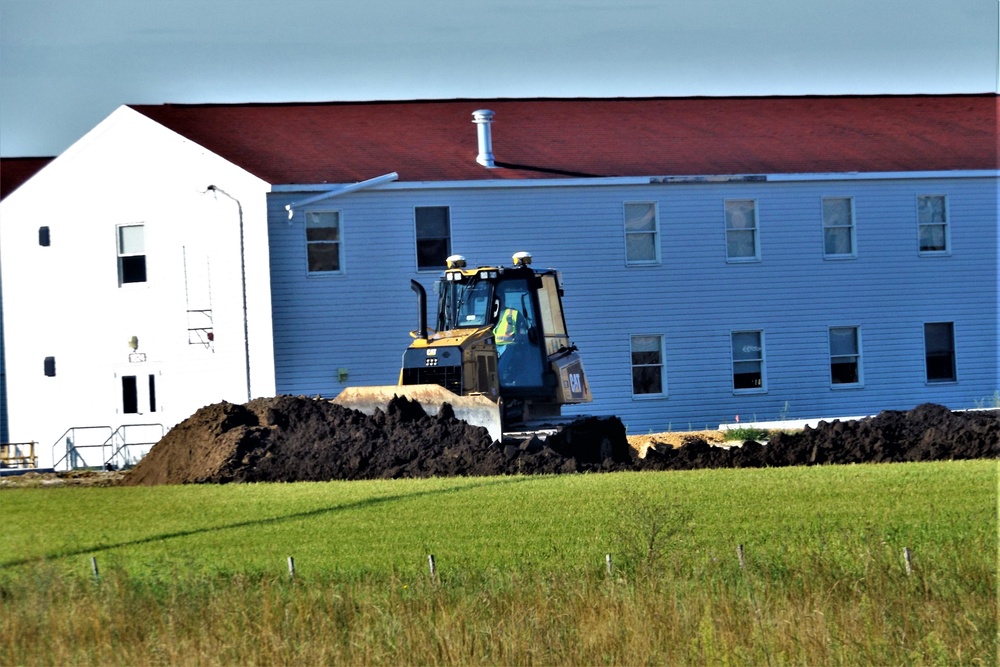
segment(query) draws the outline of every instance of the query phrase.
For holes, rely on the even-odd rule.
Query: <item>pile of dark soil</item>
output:
[[[694,438],[678,448],[652,448],[643,460],[619,455],[626,447],[625,430],[618,419],[596,420],[575,433],[599,430],[613,438],[615,458],[601,462],[573,456],[572,433],[540,441],[493,443],[486,430],[457,420],[449,408],[429,417],[417,403],[397,398],[385,410],[370,417],[327,401],[299,397],[281,396],[251,401],[244,405],[221,403],[205,407],[171,430],[121,482],[125,485],[248,482],[284,482],[444,476],[478,476],[638,470],[669,470],[714,467],[750,467],[997,457],[1000,452],[1000,421],[995,413],[953,413],[938,405],[923,405],[909,412],[884,412],[876,417],[856,422],[835,422],[792,435],[781,434],[765,446],[751,441],[727,450]]]
[[[641,467],[654,470],[710,468],[772,467],[830,464],[884,463],[993,458],[1000,456],[1000,413],[993,411],[953,412],[937,404],[922,404],[909,411],[884,411],[873,417],[854,421],[820,422],[816,428],[807,428],[801,432],[777,434],[765,445],[749,440],[739,447],[726,448],[714,447],[699,439],[692,439],[679,448],[650,448]]]

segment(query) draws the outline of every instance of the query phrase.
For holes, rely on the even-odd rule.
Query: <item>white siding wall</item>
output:
[[[936,402],[955,408],[973,407],[1000,387],[997,360],[997,178],[935,178],[581,187],[411,188],[403,183],[331,199],[315,207],[340,210],[344,222],[345,266],[343,276],[307,278],[302,217],[288,222],[283,205],[303,195],[274,194],[269,197],[277,391],[334,396],[344,385],[336,381],[336,368],[348,368],[350,385],[395,383],[408,331],[416,327],[416,298],[407,286],[414,276],[430,290],[436,275],[415,270],[413,206],[450,205],[453,252],[464,254],[471,264],[509,263],[514,251],[530,250],[537,264],[562,270],[569,334],[581,351],[596,402],[580,411],[621,416],[631,432],[716,425],[734,420],[855,415]],[[654,201],[658,205],[662,264],[648,267],[626,267],[622,209],[625,201]],[[666,398],[632,398],[629,335],[652,333],[665,336]],[[757,394],[733,394],[730,333],[745,329],[765,331],[766,392]],[[761,262],[726,263],[724,203],[725,199],[756,199]],[[864,386],[852,389],[830,387],[828,329],[832,326],[860,326]],[[916,196],[923,194],[947,194],[952,252],[943,258],[918,256]],[[833,261],[823,257],[822,197],[853,197],[857,258]],[[955,322],[958,382],[941,384],[925,383],[923,322]]]
[[[274,392],[264,195],[267,185],[124,106],[1,203],[0,235],[10,439],[38,441],[41,466],[51,465],[53,446],[69,427],[156,423],[168,428],[204,405],[221,400],[246,401],[246,391],[238,209],[234,201],[204,193],[207,185],[216,184],[242,201],[247,242],[250,323],[255,393],[268,395]],[[192,264],[210,263],[215,342],[211,348],[188,344],[184,257]],[[118,286],[116,225],[144,224],[147,282]],[[121,375],[137,375],[140,387],[147,387],[149,374],[155,375],[157,411],[151,412],[144,397],[137,414],[123,414]],[[128,340],[136,335],[145,363],[131,361]],[[44,376],[43,359],[55,357],[56,377]],[[49,226],[51,246],[39,246],[38,228]],[[85,456],[88,464],[100,463],[96,454]]]

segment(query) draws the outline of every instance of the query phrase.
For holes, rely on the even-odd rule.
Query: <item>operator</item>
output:
[[[493,331],[498,355],[502,355],[509,344],[515,343],[518,332],[520,316],[518,310],[511,308],[504,308]]]

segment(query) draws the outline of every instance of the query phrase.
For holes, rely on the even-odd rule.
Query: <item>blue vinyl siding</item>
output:
[[[413,207],[450,206],[453,252],[465,255],[470,264],[508,264],[514,251],[531,251],[536,265],[561,269],[566,290],[565,309],[571,340],[579,346],[595,401],[574,412],[619,415],[631,432],[717,425],[740,415],[742,420],[856,415],[935,402],[962,409],[993,395],[1000,384],[997,361],[997,178],[882,179],[655,185],[574,185],[563,187],[390,188],[356,192],[315,204],[315,208],[342,211],[344,275],[307,277],[301,212],[289,223],[284,206],[302,193],[277,193],[269,196],[276,380],[279,393],[336,395],[344,385],[337,382],[337,368],[348,368],[350,385],[395,384],[409,331],[416,327],[416,300],[408,281],[416,277],[428,289],[430,323],[435,313],[432,285],[437,273],[416,271]],[[656,202],[659,220],[660,264],[626,267],[623,202]],[[664,338],[665,398],[632,397],[629,336],[660,333]],[[766,392],[746,395],[732,392],[731,334],[739,329],[764,331]],[[760,262],[727,263],[724,200],[755,199],[760,247]],[[947,194],[951,245],[948,256],[928,257],[918,255],[916,197],[922,194]],[[929,321],[955,322],[957,383],[927,384],[924,373],[923,324]],[[833,326],[859,326],[864,384],[855,388],[831,388],[828,329]],[[849,259],[824,259],[822,208],[823,197],[852,197],[857,256]]]

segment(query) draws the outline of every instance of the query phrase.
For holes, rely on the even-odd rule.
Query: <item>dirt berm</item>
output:
[[[385,411],[370,417],[329,402],[302,397],[281,396],[254,400],[244,405],[221,403],[205,407],[171,430],[121,482],[125,485],[248,482],[286,482],[444,476],[476,476],[640,470],[676,470],[714,467],[749,467],[994,458],[1000,454],[1000,420],[996,411],[954,413],[941,406],[926,403],[910,411],[888,411],[861,421],[824,423],[800,433],[777,435],[766,445],[748,441],[739,447],[716,447],[694,437],[678,448],[658,447],[648,450],[646,457],[602,463],[586,462],[570,456],[569,444],[556,438],[544,444],[536,440],[519,446],[492,442],[486,430],[455,419],[450,409],[428,417],[419,405],[403,399],[394,400]],[[609,427],[623,445],[626,432],[616,418]]]

